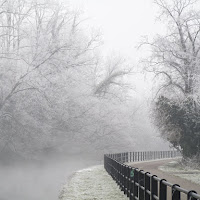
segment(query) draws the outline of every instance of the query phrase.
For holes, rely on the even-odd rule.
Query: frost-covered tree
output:
[[[0,100],[1,138],[1,150],[5,148],[9,148],[17,152],[26,152],[24,149],[32,151],[36,148],[42,148],[48,145],[51,130],[57,111],[54,107],[58,102],[58,96],[65,98],[62,94],[66,91],[60,89],[66,87],[67,71],[70,68],[87,66],[94,64],[93,55],[91,52],[95,47],[99,45],[98,39],[98,35],[85,36],[81,29],[81,21],[78,13],[63,5],[59,5],[57,1],[29,1],[21,0],[17,1],[11,0],[0,1],[0,25],[1,23],[0,36],[1,45],[0,48],[0,61],[1,65],[0,80],[0,86],[1,96]]]
[[[200,32],[200,21],[199,11],[194,9],[196,1],[186,0],[175,0],[173,1],[157,0],[154,2],[158,5],[162,12],[160,17],[168,22],[167,25],[167,33],[164,35],[158,35],[152,43],[146,41],[146,43],[150,44],[152,48],[152,55],[149,60],[149,65],[147,70],[153,72],[158,76],[162,76],[163,82],[162,86],[159,89],[159,91],[169,91],[175,94],[179,94],[183,96],[189,96],[196,93],[198,91],[199,75],[199,70]]]
[[[123,91],[125,88],[126,84],[124,80],[124,77],[129,76],[132,74],[133,67],[130,67],[126,60],[118,56],[114,56],[107,58],[104,62],[100,63],[96,71],[95,84],[94,90],[94,94],[98,96],[114,95],[118,95],[114,92],[116,90],[119,96],[119,92],[122,88]]]
[[[161,11],[160,18],[168,22],[166,34],[157,36],[152,43],[147,41],[145,43],[149,44],[152,48],[152,54],[148,62],[147,70],[154,73],[159,82],[159,86],[156,95],[161,97],[156,99],[155,108],[155,119],[157,124],[161,131],[161,135],[172,143],[175,147],[179,147],[185,157],[195,156],[199,156],[200,129],[198,129],[200,121],[198,115],[200,105],[198,100],[199,96],[200,66],[199,68],[200,58],[200,17],[198,7],[200,1],[184,0],[174,0],[170,1],[160,0],[155,0],[155,2]]]

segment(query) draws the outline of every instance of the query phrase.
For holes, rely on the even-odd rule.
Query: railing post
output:
[[[120,162],[119,172],[120,170],[120,176],[119,183],[120,185],[119,186],[122,192],[122,177],[123,179],[122,174],[122,166]]]
[[[140,156],[141,160],[140,161],[144,160],[143,159],[143,152],[140,152]]]
[[[146,172],[145,175],[145,184],[144,188],[145,186],[144,199],[146,200],[150,200],[150,193],[149,195],[147,191],[151,191],[150,186],[150,175],[149,177],[150,173],[148,172]]]
[[[134,170],[131,166],[130,177],[130,200],[135,200],[134,197]]]
[[[127,194],[127,177],[128,179],[127,174],[127,167],[128,166],[124,165],[124,177],[125,175],[124,179],[125,177],[124,186],[124,194],[128,195]]]
[[[172,187],[172,200],[180,200],[180,191],[176,190],[175,186],[176,188],[176,186],[181,187],[177,184],[174,184]]]
[[[122,186],[124,194],[125,194],[125,180],[126,182],[125,175],[125,167],[123,163],[122,166],[123,172],[122,170],[123,175],[123,179]]]
[[[140,170],[139,173],[139,200],[144,200],[144,191],[141,187],[141,186],[144,187],[144,174],[143,170]]]
[[[158,185],[157,180],[156,180],[153,178],[158,176],[154,175],[151,177],[151,200],[156,200],[156,198],[154,198],[154,195],[156,195],[157,197],[158,193]]]
[[[127,194],[126,192],[127,196],[128,198],[129,196],[129,177],[130,179],[129,170],[129,166],[126,166],[126,190]]]
[[[131,195],[131,176],[130,172],[131,174],[131,169],[132,169],[129,165],[128,168],[128,175],[127,173],[128,178],[128,182],[127,189],[128,187],[127,192],[127,197],[130,197]]]
[[[160,181],[160,185],[159,198],[161,200],[167,200],[167,186],[162,182],[167,180],[163,179],[161,179]]]
[[[138,186],[136,185],[139,181],[139,175],[138,177],[139,172],[138,174],[138,168],[135,168],[134,171],[134,193],[133,191],[134,200],[135,200],[135,197],[138,197]]]

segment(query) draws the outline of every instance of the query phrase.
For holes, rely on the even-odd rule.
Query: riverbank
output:
[[[119,188],[116,183],[111,177],[104,169],[103,165],[97,165],[99,166],[94,166],[86,169],[80,170],[74,173],[71,178],[68,184],[64,185],[63,190],[62,190],[60,195],[59,200],[104,200],[114,200],[112,199],[119,200],[126,200],[128,199]]]

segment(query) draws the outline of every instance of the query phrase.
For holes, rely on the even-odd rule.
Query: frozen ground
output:
[[[115,182],[107,173],[102,165],[98,165],[100,166],[96,166],[75,172],[68,184],[64,185],[63,189],[61,192],[59,199],[62,200],[115,200],[126,200],[128,199],[119,188]]]
[[[167,164],[163,166],[160,166],[159,169],[163,171],[168,172],[176,176],[189,180],[194,183],[200,184],[200,170],[188,168],[181,165],[178,160],[176,161],[169,162],[168,164]]]

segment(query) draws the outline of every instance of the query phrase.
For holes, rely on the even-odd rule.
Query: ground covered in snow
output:
[[[167,164],[163,166],[160,166],[159,169],[166,172],[170,172],[169,173],[182,178],[189,180],[194,183],[200,184],[200,170],[196,169],[188,168],[190,167],[184,166],[182,165],[179,160],[170,162]]]
[[[60,200],[115,200],[126,200],[128,199],[119,188],[115,181],[114,181],[109,174],[105,171],[103,166],[101,164],[100,166],[96,166],[75,172],[68,184],[64,185],[63,189],[59,197]]]

